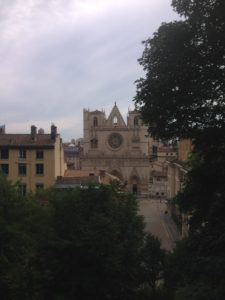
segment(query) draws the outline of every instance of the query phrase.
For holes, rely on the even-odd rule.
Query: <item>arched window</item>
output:
[[[134,126],[138,126],[139,122],[139,120],[138,116],[135,116],[134,119]]]
[[[114,116],[113,121],[113,125],[117,125],[118,124],[118,120],[117,116]]]
[[[96,117],[94,117],[93,122],[93,126],[96,127],[98,126],[98,118]]]
[[[97,138],[93,138],[91,141],[91,148],[94,149],[98,148],[98,142]]]

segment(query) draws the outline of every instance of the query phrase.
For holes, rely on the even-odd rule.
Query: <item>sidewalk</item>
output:
[[[179,232],[177,227],[172,218],[169,214],[164,214],[163,218],[165,225],[166,225],[171,238],[174,243],[180,240],[181,240],[181,236],[180,232]]]

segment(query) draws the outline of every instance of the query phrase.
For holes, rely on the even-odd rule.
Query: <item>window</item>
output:
[[[19,159],[26,159],[26,150],[24,149],[19,149]]]
[[[44,173],[44,165],[42,164],[36,164],[36,175],[43,175]]]
[[[164,194],[164,192],[161,192],[162,197]]]
[[[26,176],[26,165],[24,164],[19,164],[18,167],[18,174],[21,176]]]
[[[160,181],[160,178],[158,177],[155,178],[157,179],[155,180]]]
[[[134,118],[134,126],[138,126],[139,120],[139,119],[136,115]]]
[[[4,174],[8,175],[9,173],[9,165],[7,164],[0,164],[0,172],[2,172]]]
[[[18,185],[19,191],[22,196],[26,196],[26,184],[23,183]]]
[[[98,126],[98,118],[96,117],[94,117],[93,122],[93,126],[96,127]]]
[[[98,142],[97,138],[93,138],[91,141],[91,148],[94,149],[98,148]]]
[[[157,146],[153,145],[152,148],[152,153],[157,155],[158,150]]]
[[[9,157],[9,153],[8,149],[1,149],[0,154],[0,158],[3,159],[8,159]]]
[[[43,190],[44,188],[44,184],[42,183],[37,183],[36,186],[36,191]]]
[[[39,159],[40,160],[44,158],[44,152],[41,150],[37,150],[36,153],[36,159]]]
[[[113,125],[117,125],[118,124],[118,120],[117,116],[114,116],[113,121]]]

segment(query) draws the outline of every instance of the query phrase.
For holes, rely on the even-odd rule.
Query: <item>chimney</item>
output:
[[[5,134],[5,125],[1,125],[0,128],[0,134]]]
[[[31,139],[34,140],[36,139],[37,129],[38,128],[34,125],[32,125],[31,128]]]
[[[51,126],[51,138],[52,140],[56,140],[57,131],[57,127],[53,124]]]

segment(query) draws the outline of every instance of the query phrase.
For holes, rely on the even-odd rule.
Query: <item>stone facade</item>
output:
[[[82,164],[82,169],[85,170],[92,169],[96,171],[104,170],[109,173],[119,178],[119,179],[127,184],[127,190],[131,192],[142,194],[148,193],[149,175],[149,157],[155,143],[152,138],[148,136],[147,127],[143,125],[138,113],[135,111],[128,111],[127,122],[126,124],[116,104],[116,102],[111,112],[107,118],[104,111],[91,111],[84,109],[83,115],[84,137]]]

